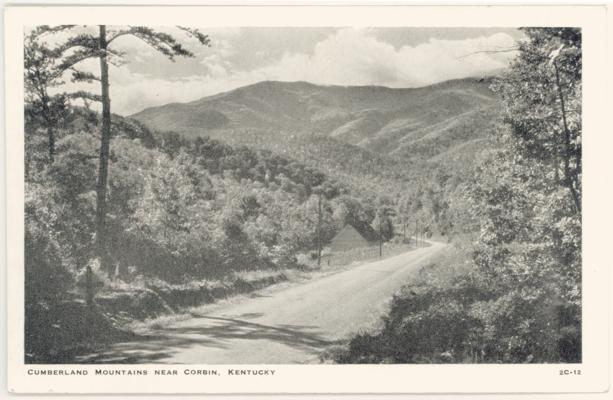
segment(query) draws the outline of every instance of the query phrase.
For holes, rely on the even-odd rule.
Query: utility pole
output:
[[[318,255],[317,262],[318,268],[321,264],[321,255],[322,251],[321,246],[321,227],[322,219],[321,198],[321,191],[319,191],[318,194],[318,214],[317,235],[317,239]]]
[[[380,214],[379,219],[379,257],[382,257],[382,217]]]

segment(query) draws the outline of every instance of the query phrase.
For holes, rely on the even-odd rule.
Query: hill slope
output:
[[[184,104],[175,103],[147,109],[131,116],[153,129],[160,131],[173,131],[189,137],[208,136],[236,143],[249,144],[282,142],[315,134],[384,154],[396,153],[403,156],[420,153],[426,146],[428,158],[447,152],[468,140],[482,139],[496,112],[498,101],[489,88],[490,79],[460,79],[421,88],[400,89],[372,86],[343,87],[339,86],[321,86],[303,82],[262,82]]]

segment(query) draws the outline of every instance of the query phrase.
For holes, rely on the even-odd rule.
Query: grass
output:
[[[128,328],[132,331],[138,334],[144,334],[148,333],[153,330],[162,330],[167,327],[172,326],[178,322],[184,321],[192,318],[192,313],[188,311],[176,314],[163,315],[152,319],[141,321],[136,321],[128,324]]]
[[[201,313],[213,304],[219,303],[229,299],[237,299],[258,290],[296,278],[300,275],[299,271],[288,269],[284,270],[269,270],[235,271],[223,281],[197,281],[182,285],[167,285],[167,290],[179,291],[184,296],[194,296],[195,292],[204,292],[209,295],[202,301],[192,305],[175,307],[176,311],[171,314],[156,315],[139,320],[134,320],[127,323],[128,328],[136,333],[143,334],[155,330],[161,330],[178,322],[191,318],[194,313]]]
[[[377,245],[354,249],[348,251],[342,252],[329,253],[322,256],[322,265],[326,266],[336,267],[357,264],[380,259],[379,254],[379,246]],[[387,242],[382,247],[382,258],[387,258],[419,248],[413,244],[399,243],[391,243]]]
[[[468,255],[455,247],[450,247],[445,250],[438,253],[432,257],[430,262],[420,270],[416,280],[412,283],[419,284],[448,283],[458,276],[465,275],[468,271],[474,267]]]

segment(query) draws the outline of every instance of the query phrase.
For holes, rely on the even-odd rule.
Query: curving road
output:
[[[243,300],[235,304],[220,305],[207,312],[156,331],[146,340],[117,344],[88,362],[223,364],[278,364],[319,362],[318,353],[329,345],[362,329],[367,329],[377,323],[386,310],[389,300],[396,291],[416,274],[431,256],[447,246],[433,241],[430,247],[421,248],[379,261],[363,264],[351,269],[292,286],[273,289]]]

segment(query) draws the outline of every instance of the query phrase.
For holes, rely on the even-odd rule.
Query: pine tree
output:
[[[102,119],[100,139],[98,178],[96,188],[96,240],[95,247],[102,267],[109,275],[113,275],[113,268],[109,259],[108,244],[106,238],[106,224],[107,204],[106,200],[111,132],[111,103],[109,77],[109,65],[119,65],[124,62],[123,53],[113,48],[112,44],[119,38],[125,36],[130,36],[138,38],[172,61],[177,57],[194,57],[193,53],[185,48],[175,37],[166,33],[156,31],[148,27],[140,26],[132,26],[107,29],[107,25],[99,25],[97,32],[81,33],[73,30],[74,34],[52,51],[57,57],[61,57],[61,61],[55,69],[62,73],[72,71],[72,80],[76,82],[100,82],[100,94],[81,91],[69,94],[71,98],[79,98],[85,101],[96,101],[102,103]],[[100,64],[100,76],[77,69],[78,64],[89,59],[98,59]],[[195,38],[204,46],[210,46],[210,38],[196,29],[177,27],[189,37]],[[64,26],[50,29],[71,30],[75,26]]]
[[[24,39],[24,82],[27,106],[26,111],[27,116],[33,119],[41,119],[46,131],[48,139],[48,155],[49,163],[53,163],[55,154],[56,128],[66,109],[66,97],[61,93],[51,95],[50,91],[64,83],[61,79],[64,71],[57,65],[62,52],[49,48],[43,41],[44,36],[67,29],[67,26],[50,27],[43,25],[29,32]]]

